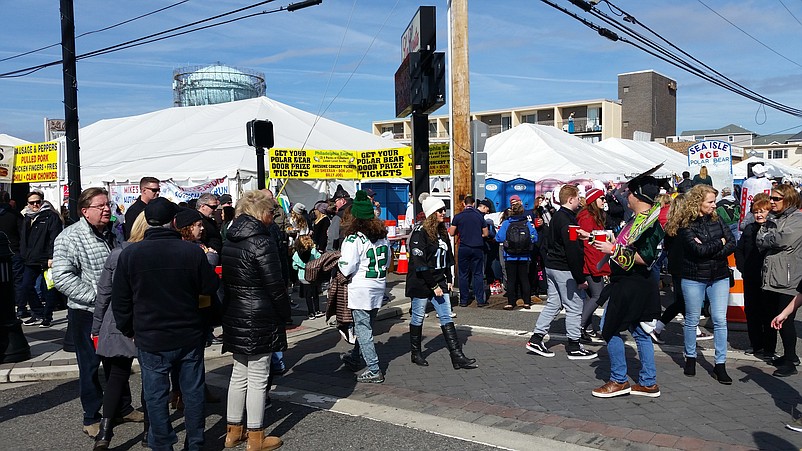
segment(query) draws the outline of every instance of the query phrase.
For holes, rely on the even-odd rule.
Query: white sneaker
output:
[[[640,326],[647,334],[651,334],[655,329],[657,322],[657,320],[652,320],[648,322],[640,322]]]
[[[451,311],[453,312],[450,313],[450,317],[452,318],[456,318],[457,316],[456,312]],[[436,316],[439,320],[439,314],[436,313]]]

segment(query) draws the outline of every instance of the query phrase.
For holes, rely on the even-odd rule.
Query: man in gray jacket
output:
[[[94,187],[85,189],[79,196],[78,205],[81,215],[80,220],[66,229],[55,239],[52,272],[56,288],[68,298],[68,320],[79,368],[79,393],[84,412],[83,421],[83,431],[93,439],[98,433],[103,394],[98,375],[100,360],[96,353],[90,336],[98,281],[106,260],[114,244],[114,237],[109,227],[111,212],[107,190]],[[121,412],[124,421],[144,421],[143,414],[131,408],[130,388],[124,391]]]

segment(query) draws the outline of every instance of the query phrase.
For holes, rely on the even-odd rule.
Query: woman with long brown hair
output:
[[[407,275],[406,284],[406,295],[411,298],[410,340],[411,348],[411,362],[421,366],[429,366],[422,353],[422,329],[426,305],[431,302],[436,311],[447,346],[451,354],[451,358],[454,369],[475,369],[475,359],[468,359],[463,353],[451,315],[450,292],[452,288],[454,257],[444,221],[446,210],[445,205],[441,199],[422,193],[419,198],[426,218],[423,223],[414,227],[410,237],[410,270]]]
[[[686,195],[686,202],[683,210],[677,212],[666,225],[666,233],[670,236],[677,236],[679,241],[676,245],[683,246],[682,280],[681,286],[685,302],[684,337],[686,361],[684,371],[685,376],[696,376],[696,330],[706,294],[710,301],[710,310],[714,328],[715,363],[713,375],[720,383],[730,385],[732,381],[725,368],[727,348],[727,323],[726,316],[729,297],[729,269],[727,257],[734,252],[736,243],[731,231],[716,214],[716,197],[718,193],[711,185],[695,185]]]
[[[580,341],[586,344],[603,344],[599,327],[593,324],[593,313],[599,307],[598,302],[601,292],[605,285],[605,277],[609,276],[611,272],[609,264],[605,263],[600,269],[597,265],[605,255],[593,246],[591,240],[586,240],[584,244],[584,273],[589,286],[586,290],[587,296],[584,301],[581,322]],[[605,234],[605,226],[607,219],[607,202],[603,191],[594,187],[586,193],[585,201],[586,205],[577,215],[577,223],[581,228],[595,237],[600,233]]]

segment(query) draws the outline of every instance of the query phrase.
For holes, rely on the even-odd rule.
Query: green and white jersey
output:
[[[352,309],[369,310],[380,307],[385,293],[387,271],[390,261],[390,252],[388,239],[384,238],[372,243],[362,232],[347,236],[341,246],[341,256],[338,263],[340,271],[347,276],[352,276],[352,280],[348,285],[348,307]]]

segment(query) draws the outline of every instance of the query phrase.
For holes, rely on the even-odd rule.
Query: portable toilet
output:
[[[506,182],[505,195],[506,199],[503,201],[507,203],[509,202],[508,198],[516,193],[520,197],[525,210],[531,210],[534,206],[536,188],[534,182],[526,179],[518,178]]]
[[[369,188],[374,190],[375,194],[375,200],[379,202],[381,206],[381,219],[397,221],[399,215],[404,215],[407,206],[409,189],[409,183],[370,182],[372,183],[361,183],[361,189],[366,190]]]
[[[506,187],[505,182],[491,178],[485,180],[485,196],[493,203],[496,212],[501,211],[507,207],[508,200],[506,198],[505,193]]]

